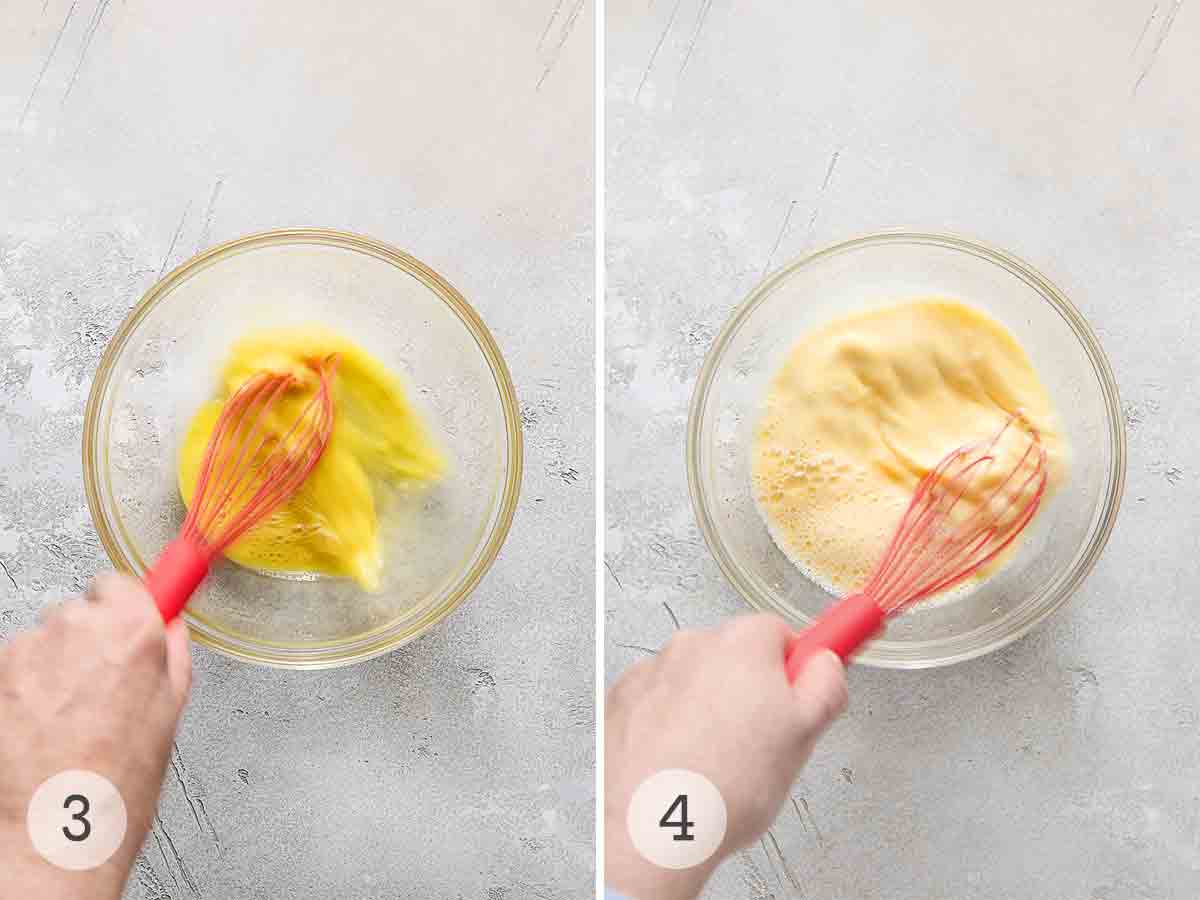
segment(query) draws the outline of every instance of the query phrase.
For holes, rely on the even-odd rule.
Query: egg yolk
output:
[[[227,558],[248,567],[269,571],[318,573],[352,578],[366,590],[378,590],[384,562],[379,539],[377,496],[383,487],[420,487],[441,477],[446,464],[409,402],[399,381],[365,350],[324,328],[266,330],[248,335],[235,343],[221,372],[219,394],[201,407],[192,419],[178,454],[178,480],[183,501],[190,506],[207,444],[226,401],[248,380],[263,371],[294,376],[286,392],[263,422],[271,436],[286,440],[288,430],[320,386],[319,367],[332,353],[339,357],[332,386],[334,417],[330,440],[318,463],[293,497],[241,537],[224,552]]]

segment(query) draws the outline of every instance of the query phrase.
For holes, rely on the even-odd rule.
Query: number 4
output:
[[[695,827],[696,822],[688,819],[688,798],[686,794],[679,794],[658,823],[661,828],[679,828],[679,834],[673,836],[673,841],[693,841],[696,837],[688,830]],[[672,822],[671,817],[677,808],[679,811],[679,819]]]

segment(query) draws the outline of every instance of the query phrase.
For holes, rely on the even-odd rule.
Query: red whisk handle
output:
[[[834,650],[845,662],[864,643],[882,630],[886,615],[873,599],[864,594],[851,594],[824,611],[812,625],[792,637],[785,651],[785,667],[789,682],[794,682],[808,659],[822,649]]]
[[[168,545],[144,577],[144,582],[154,599],[164,621],[168,623],[179,615],[196,589],[208,574],[210,566],[209,558],[194,541],[181,537],[174,540]]]

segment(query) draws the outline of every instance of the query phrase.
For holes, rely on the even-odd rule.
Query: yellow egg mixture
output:
[[[351,577],[367,590],[378,589],[383,565],[378,535],[377,488],[386,485],[422,484],[437,479],[444,470],[444,460],[430,440],[425,427],[411,407],[398,380],[364,350],[336,334],[319,328],[267,330],[251,334],[235,343],[221,373],[219,395],[203,405],[192,420],[179,452],[178,478],[182,497],[190,506],[205,448],[225,402],[246,380],[263,371],[292,374],[296,380],[270,415],[266,427],[282,438],[319,387],[318,367],[331,353],[339,356],[333,383],[334,422],[330,440],[319,462],[292,499],[240,538],[225,552],[227,557],[246,566],[273,571],[320,573]]]
[[[754,436],[751,465],[754,497],[776,543],[794,563],[825,588],[842,593],[862,586],[881,556],[920,479],[952,449],[996,434],[1012,412],[1020,412],[1039,433],[1047,454],[1047,494],[1064,480],[1069,454],[1050,401],[1022,347],[1001,324],[967,305],[929,298],[838,318],[802,337],[772,381]],[[1013,465],[1025,444],[1005,437],[995,467],[996,476]]]

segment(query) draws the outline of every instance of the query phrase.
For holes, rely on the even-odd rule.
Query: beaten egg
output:
[[[379,538],[379,502],[389,488],[417,489],[439,479],[445,468],[444,459],[409,401],[399,380],[365,350],[325,328],[263,330],[247,335],[234,344],[221,371],[217,395],[203,405],[192,418],[178,454],[178,479],[182,498],[190,507],[208,440],[226,401],[249,379],[262,372],[291,374],[294,380],[264,423],[273,437],[282,438],[320,386],[320,365],[332,355],[338,358],[332,385],[334,420],[329,443],[314,469],[294,496],[230,546],[224,555],[247,567],[276,572],[313,573],[350,577],[368,591],[379,588],[384,561]]]
[[[775,542],[796,566],[831,592],[843,593],[862,586],[882,555],[921,478],[951,450],[993,436],[1015,413],[1036,430],[1047,453],[1047,495],[1065,479],[1069,452],[1049,396],[1021,345],[1003,325],[976,309],[954,300],[922,299],[838,318],[800,338],[771,382],[752,442],[751,476],[755,502]],[[996,449],[995,473],[1006,472],[1026,445],[1012,428]]]

